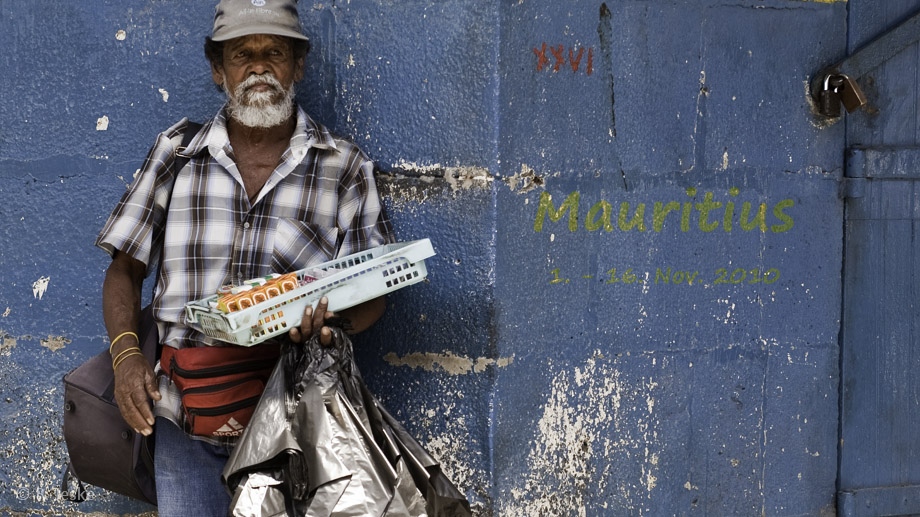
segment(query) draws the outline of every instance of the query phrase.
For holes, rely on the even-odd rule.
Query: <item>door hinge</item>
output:
[[[840,199],[859,198],[864,196],[865,192],[866,178],[853,178],[845,177],[841,179],[839,195]]]

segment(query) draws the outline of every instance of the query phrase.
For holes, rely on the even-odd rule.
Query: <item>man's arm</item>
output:
[[[318,303],[315,313],[310,305],[306,309],[299,328],[292,328],[289,334],[291,339],[295,342],[300,343],[313,334],[313,329],[320,329],[320,342],[324,345],[330,345],[332,338],[332,334],[329,328],[324,326],[324,320],[333,317],[333,313],[327,310],[327,300],[324,296]],[[383,315],[386,305],[384,295],[340,312],[339,316],[348,319],[351,325],[349,333],[354,334],[361,332],[367,329]]]
[[[350,334],[354,334],[362,332],[368,328],[382,316],[385,310],[386,305],[385,296],[381,296],[348,309],[341,311],[338,315],[350,321],[351,327]]]
[[[103,316],[110,340],[126,332],[137,332],[140,327],[141,291],[146,268],[143,263],[124,253],[116,251],[112,262],[107,271],[103,287]],[[136,431],[146,435],[151,435],[154,419],[149,402],[149,398],[160,400],[152,367],[143,355],[126,355],[132,353],[128,351],[115,372],[115,395],[118,406],[125,421]],[[127,335],[118,340],[111,349],[113,359],[129,348],[139,346],[138,339],[131,335]]]

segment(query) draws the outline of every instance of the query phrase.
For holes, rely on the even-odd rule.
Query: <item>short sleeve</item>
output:
[[[343,231],[341,244],[336,255],[338,257],[360,252],[374,247],[395,242],[395,237],[392,227],[378,193],[374,174],[375,170],[373,162],[361,153],[358,160],[353,161],[357,165],[343,175],[340,187],[338,221],[339,226]]]
[[[117,250],[138,260],[146,265],[147,275],[155,271],[158,265],[169,198],[174,180],[173,164],[175,147],[187,120],[183,120],[159,135],[155,144],[148,153],[142,167],[108,219],[94,244],[113,256]]]

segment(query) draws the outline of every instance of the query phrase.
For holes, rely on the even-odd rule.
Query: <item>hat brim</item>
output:
[[[305,41],[309,41],[309,38],[301,33],[293,30],[268,24],[247,24],[247,25],[223,31],[220,34],[211,36],[212,41],[221,42],[249,35],[262,34],[282,36]]]

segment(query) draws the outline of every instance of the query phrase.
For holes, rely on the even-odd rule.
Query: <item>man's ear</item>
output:
[[[212,62],[211,64],[212,78],[215,83],[220,87],[222,87],[224,82],[223,75],[223,71],[221,67]]]

